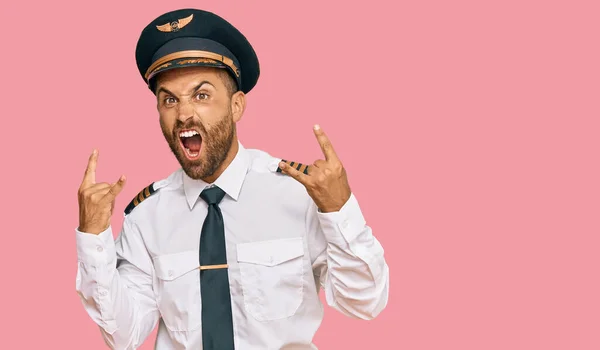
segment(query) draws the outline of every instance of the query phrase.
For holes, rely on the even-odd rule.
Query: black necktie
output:
[[[204,190],[200,196],[208,205],[208,213],[202,228],[200,243],[200,277],[202,308],[202,333],[204,350],[233,350],[234,346],[230,290],[229,287],[223,217],[218,204],[223,198],[225,194],[223,190],[218,187],[213,187]]]

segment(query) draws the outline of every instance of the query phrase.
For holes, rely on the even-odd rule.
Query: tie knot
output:
[[[208,188],[202,191],[200,195],[201,198],[210,205],[214,204],[218,204],[223,198],[225,194],[225,192],[220,188],[216,186],[213,187],[209,188]]]

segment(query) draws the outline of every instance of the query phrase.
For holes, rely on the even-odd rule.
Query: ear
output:
[[[241,91],[237,91],[239,92],[234,93],[231,98],[231,106],[233,121],[236,123],[241,119],[245,110],[246,104],[245,94]]]

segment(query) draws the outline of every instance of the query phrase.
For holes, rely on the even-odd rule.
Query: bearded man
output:
[[[213,13],[194,9],[182,9],[163,14],[148,24],[141,34],[136,49],[138,69],[146,84],[156,96],[161,129],[170,148],[181,166],[167,177],[154,182],[142,190],[126,207],[122,230],[114,241],[110,223],[115,200],[125,184],[124,176],[114,183],[96,182],[97,150],[91,154],[79,192],[79,225],[76,231],[78,265],[76,289],[88,314],[99,327],[106,344],[113,349],[137,349],[159,324],[155,349],[193,349],[216,350],[245,349],[317,349],[312,340],[322,320],[323,308],[319,298],[320,288],[324,289],[328,305],[348,316],[366,320],[375,318],[388,303],[389,272],[381,245],[373,235],[350,188],[344,167],[326,134],[316,125],[313,133],[325,157],[308,165],[278,158],[259,150],[245,149],[237,138],[236,124],[244,114],[247,95],[258,81],[259,67],[257,56],[247,39],[231,24]]]

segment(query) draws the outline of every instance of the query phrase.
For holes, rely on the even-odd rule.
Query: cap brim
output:
[[[232,75],[240,86],[240,73],[239,64],[235,56],[226,48],[218,43],[208,39],[198,38],[183,37],[169,41],[155,53],[151,64],[145,72],[145,78],[150,86],[153,77],[160,73],[171,69],[195,66],[201,66],[223,68],[227,69]]]
[[[146,78],[149,83],[153,78],[160,73],[173,69],[187,67],[201,66],[206,67],[211,67],[229,69],[234,75],[235,67],[231,67],[220,61],[210,58],[186,55],[182,58],[177,58],[166,62],[159,65],[149,72]]]

